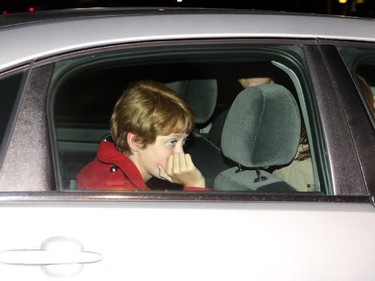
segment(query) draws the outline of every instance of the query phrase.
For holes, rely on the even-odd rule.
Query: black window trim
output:
[[[22,202],[27,203],[46,202],[59,202],[63,203],[76,202],[85,203],[96,202],[100,203],[107,202],[177,202],[200,203],[242,203],[261,202],[268,203],[273,202],[278,203],[283,202],[288,203],[306,203],[310,202],[335,203],[373,203],[372,198],[364,195],[350,196],[298,193],[296,194],[273,194],[242,192],[227,192],[223,191],[219,192],[193,192],[170,191],[166,192],[162,191],[146,191],[142,192],[138,191],[125,192],[119,191],[67,191],[63,192],[57,191],[48,191],[46,192],[0,192],[0,203],[13,203]]]
[[[375,195],[375,173],[373,173],[373,160],[375,157],[375,134],[373,124],[374,121],[368,115],[367,110],[363,105],[362,99],[360,94],[350,72],[337,48],[340,46],[350,46],[346,43],[335,42],[335,45],[326,42],[322,46],[322,51],[324,54],[331,69],[332,77],[336,86],[336,90],[337,94],[340,98],[341,103],[344,110],[350,132],[350,137],[353,143],[357,157],[357,161],[354,162],[358,167],[359,173],[357,174],[362,176],[368,195],[372,197]],[[370,46],[371,44],[360,44],[359,46]],[[352,42],[351,47],[358,46],[357,44],[353,43]],[[372,45],[372,50],[374,50],[373,43]]]
[[[8,124],[7,124],[2,143],[0,147],[0,171],[2,166],[6,153],[11,137],[16,121],[20,107],[21,100],[25,92],[26,87],[30,74],[30,65],[25,65],[14,70],[6,72],[0,75],[0,79],[6,79],[10,76],[15,75],[22,73],[21,82],[18,89],[9,120]]]

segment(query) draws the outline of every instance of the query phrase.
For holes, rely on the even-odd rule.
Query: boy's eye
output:
[[[168,145],[172,146],[172,147],[176,146],[176,144],[182,139],[172,139],[168,141]],[[188,140],[188,138],[184,138],[182,141],[182,145],[185,145]]]
[[[178,140],[176,139],[171,139],[173,140],[169,140],[168,143],[170,146],[175,146]]]

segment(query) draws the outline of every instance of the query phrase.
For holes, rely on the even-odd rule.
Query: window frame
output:
[[[299,193],[295,195],[273,194],[263,194],[227,192],[200,193],[192,192],[113,192],[108,191],[92,192],[66,192],[54,191],[54,185],[50,185],[51,191],[43,192],[39,192],[32,194],[22,192],[9,194],[14,200],[37,201],[61,201],[85,201],[89,200],[96,201],[190,201],[232,201],[236,202],[263,201],[309,202],[352,202],[369,203],[369,198],[363,193],[352,195],[343,195],[334,190],[334,194],[328,195],[320,195]],[[224,40],[206,40],[213,44],[220,42],[234,42],[252,44],[297,44],[303,47],[308,45],[316,47],[317,45],[316,41],[309,39],[296,40],[268,39],[226,39]],[[63,59],[74,57],[84,54],[88,54],[120,48],[129,47],[135,47],[140,44],[126,44],[128,45],[107,46],[103,48],[98,48],[80,51],[44,59],[35,64],[34,68],[51,65]],[[318,118],[319,110],[316,108],[310,108],[307,113],[311,121],[316,119],[321,120]],[[314,123],[314,130],[320,131],[320,121]],[[158,44],[163,45],[167,42],[152,42],[150,43],[142,43],[142,45],[153,44]],[[310,58],[316,57],[321,58],[321,53],[314,53]],[[330,183],[329,175],[324,184],[321,179],[321,185]],[[318,159],[319,163],[326,163],[327,159]],[[305,71],[311,71],[308,61]],[[48,149],[53,158],[52,148],[49,145]],[[312,93],[311,99],[315,100],[315,93]],[[185,40],[181,40],[179,44],[186,44]],[[194,44],[196,40],[186,40]],[[316,88],[316,80],[311,82]],[[320,141],[315,140],[314,147]],[[324,151],[324,141],[321,145]],[[32,79],[29,83],[36,83]],[[313,78],[309,76],[308,80]]]
[[[334,194],[343,195],[353,195],[366,193],[372,196],[373,192],[368,189],[370,185],[374,184],[374,177],[368,173],[371,168],[371,163],[368,158],[373,155],[374,149],[374,145],[366,141],[366,136],[369,139],[373,138],[374,130],[370,127],[368,122],[357,122],[360,120],[367,120],[365,109],[357,89],[336,47],[343,42],[328,40],[321,40],[318,46],[312,47],[307,50],[309,65],[316,96],[319,112],[327,142],[327,160],[332,178],[334,190]],[[337,129],[337,124],[347,125],[343,128]],[[369,151],[365,152],[369,146],[373,148]]]
[[[11,102],[11,107],[8,112],[7,123],[4,128],[3,134],[0,138],[0,171],[2,166],[10,139],[14,126],[17,115],[17,110],[19,106],[20,101],[24,91],[26,82],[28,75],[28,67],[24,67],[9,72],[3,73],[0,77],[0,82],[4,82],[4,80],[11,79],[16,78],[17,75],[20,75],[18,83],[18,88],[13,90],[14,98]]]
[[[202,48],[207,48],[207,46],[214,46],[216,51],[217,48],[221,48],[225,50],[225,52],[233,55],[233,50],[228,50],[228,45],[235,45],[239,49],[244,49],[240,56],[244,56],[244,53],[250,51],[245,49],[250,46],[254,49],[258,46],[272,48],[275,52],[278,46],[283,45],[295,45],[300,46],[304,44],[315,44],[315,41],[309,40],[273,40],[267,39],[263,40],[257,39],[233,39],[229,40],[193,40],[167,41],[147,43],[141,43],[134,45],[117,46],[117,47],[113,49],[107,48],[107,52],[130,50],[129,53],[141,53],[146,57],[150,56],[150,54],[143,54],[144,51],[139,51],[140,47],[147,49],[151,46],[151,48],[157,48],[155,52],[157,55],[159,47],[162,47],[161,51],[161,55],[155,56],[152,52],[151,56],[159,58],[156,60],[160,61],[160,57],[166,56],[165,46],[172,46],[173,51],[176,47],[183,48],[190,48],[193,46],[198,45]],[[295,64],[299,64],[300,71],[307,85],[303,84],[302,86],[304,91],[309,92],[308,88],[310,85],[309,78],[305,77],[307,68],[300,61],[297,63],[297,59],[293,58]],[[304,113],[304,118],[315,118],[312,110],[310,110],[310,113]],[[128,62],[138,61],[132,55]],[[57,86],[52,83],[51,86],[52,91]],[[318,170],[314,160],[314,171]],[[48,122],[52,125],[51,130],[54,131],[53,122]],[[64,191],[64,189],[61,185],[58,189]],[[57,149],[54,149],[54,154],[57,155]],[[48,118],[52,119],[51,113],[50,113]],[[276,56],[276,53],[272,53],[272,56]],[[56,143],[56,139],[51,142]],[[312,102],[313,102],[313,99],[308,99]],[[275,48],[271,46],[275,44]],[[96,54],[92,54],[93,58]],[[328,193],[325,189],[324,193]],[[330,188],[327,189],[329,193]],[[79,65],[79,59],[77,64]],[[301,98],[300,94],[298,98]],[[142,55],[137,55],[141,57]],[[311,134],[309,130],[309,135]]]
[[[3,191],[54,191],[51,154],[49,138],[49,133],[45,108],[47,91],[50,80],[50,74],[54,65],[48,64],[31,64],[29,68],[23,89],[20,95],[20,99],[15,110],[14,122],[7,149],[0,172],[0,189]],[[22,160],[27,158],[27,162]]]
[[[354,142],[357,149],[359,164],[361,168],[367,191],[372,201],[375,201],[375,176],[372,170],[372,165],[375,154],[375,121],[369,109],[366,101],[364,100],[358,85],[355,70],[359,63],[363,63],[369,58],[371,58],[372,63],[375,63],[375,43],[335,41],[333,43],[337,49],[337,53],[341,58],[342,64],[345,68],[347,72],[347,76],[345,76],[345,86],[340,89],[340,93],[347,112],[349,122],[349,126],[352,132]],[[373,54],[363,54],[355,58],[349,65],[340,51],[340,48],[354,48],[363,49],[364,53],[366,48]],[[344,99],[344,95],[348,95],[345,90],[353,95],[350,100],[356,102],[348,102],[349,98]],[[342,77],[335,75],[335,81],[341,81]]]

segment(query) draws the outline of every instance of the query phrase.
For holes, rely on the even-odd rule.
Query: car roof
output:
[[[299,14],[280,12],[269,12],[246,10],[198,8],[156,8],[123,8],[119,9],[109,8],[59,10],[12,14],[0,16],[0,35],[2,43],[0,47],[0,71],[39,58],[80,49],[96,47],[105,45],[154,40],[185,39],[220,38],[316,38],[375,42],[375,20],[370,19],[308,14]]]
[[[219,8],[221,9],[205,8],[177,8],[165,7],[167,8],[159,7],[142,7],[120,8],[111,8],[100,7],[96,8],[75,8],[55,10],[39,10],[35,12],[24,12],[9,14],[4,15],[6,16],[0,16],[0,28],[23,24],[27,25],[31,23],[40,22],[66,20],[71,20],[80,18],[97,17],[126,16],[134,16],[141,15],[143,16],[161,14],[197,14],[201,13],[205,14],[210,13],[233,13],[237,10],[231,9],[227,9]],[[242,10],[243,13],[248,10]]]

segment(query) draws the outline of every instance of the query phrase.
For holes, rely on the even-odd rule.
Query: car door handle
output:
[[[40,249],[17,249],[0,252],[0,262],[4,264],[15,265],[33,265],[37,266],[52,265],[85,264],[98,262],[102,260],[102,255],[98,253],[90,251],[84,251],[81,243],[76,239],[65,237],[52,237],[43,242]]]
[[[93,263],[101,261],[102,257],[99,253],[83,251],[81,252],[57,252],[53,251],[37,250],[21,249],[19,250],[8,250],[0,253],[0,262],[4,264],[15,265],[53,265],[76,264],[82,264]]]

